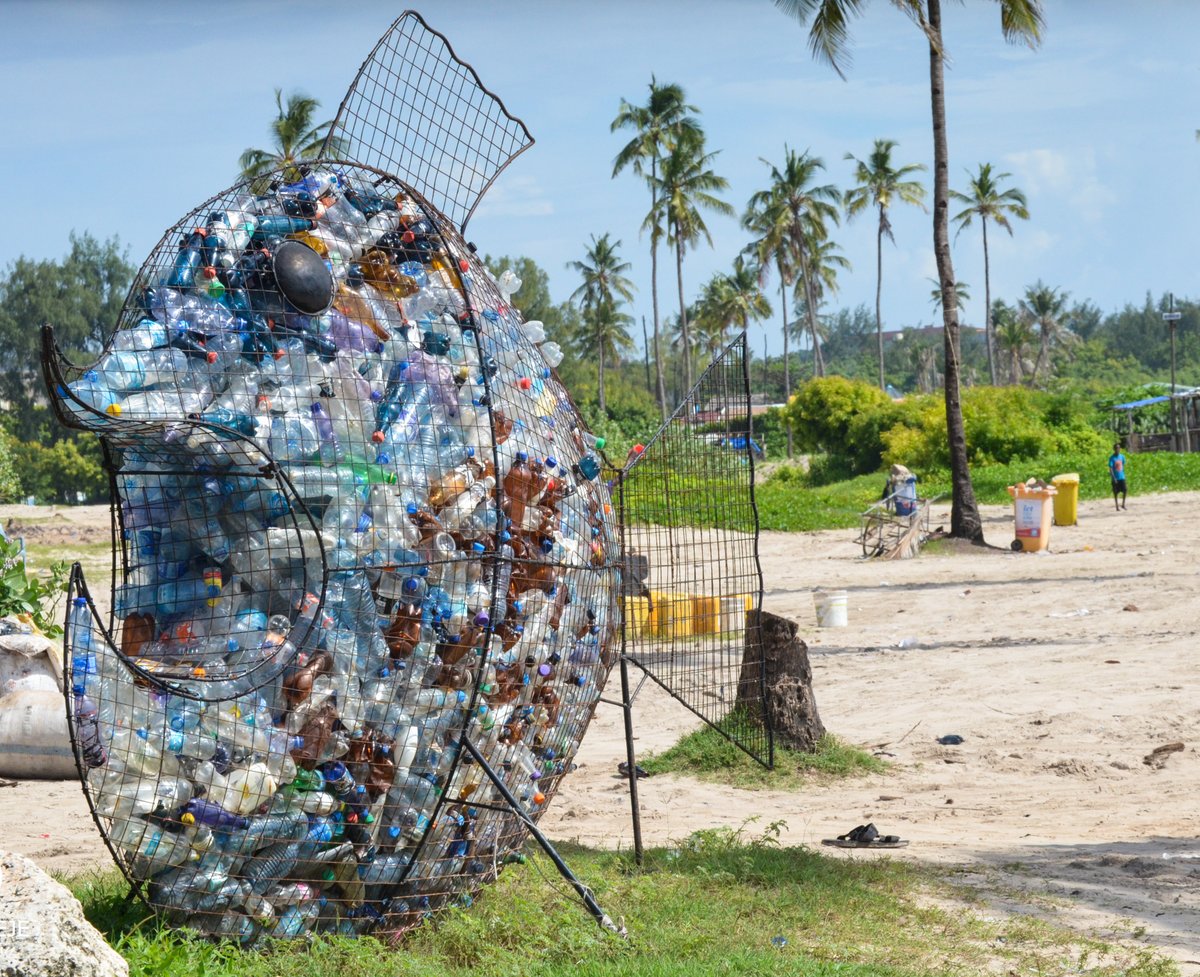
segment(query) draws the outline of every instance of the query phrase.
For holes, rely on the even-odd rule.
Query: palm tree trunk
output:
[[[985,215],[981,219],[985,268],[985,341],[987,352],[989,374],[991,383],[994,387],[997,382],[997,377],[992,326],[992,311],[990,299],[990,278],[989,255],[987,232],[987,219]]]
[[[643,343],[647,390],[652,390],[652,385],[650,363],[650,351],[644,314],[641,319],[643,334]]]
[[[824,364],[817,329],[814,292],[810,278],[806,251],[802,246],[799,250],[802,278],[805,290],[807,319],[812,341],[814,377],[823,377],[825,373]]]
[[[662,421],[665,425],[669,414],[660,342],[660,320],[657,284],[657,249],[658,237],[652,228],[651,233],[651,277],[654,353],[656,377],[656,393]],[[651,216],[655,213],[657,206],[657,198],[653,180],[656,176],[656,160],[651,159],[652,171],[651,194],[652,199]]]
[[[983,543],[983,531],[969,469],[959,381],[960,361],[958,309],[948,230],[948,152],[944,92],[944,74],[940,0],[927,0],[930,57],[931,103],[934,143],[934,246],[943,299],[942,306],[944,333],[944,388],[952,488],[951,536]]]
[[[790,378],[790,360],[788,326],[786,283],[782,270],[780,270],[781,295],[781,310],[783,321],[784,388],[785,396],[785,404],[790,402],[791,389]],[[787,442],[787,458],[791,459],[794,453],[793,434],[790,423],[785,423]]]
[[[884,228],[884,211],[881,203],[880,208],[880,219],[877,234],[877,277],[876,300],[876,315],[880,389],[886,391],[884,352],[882,333],[881,302],[882,267],[882,239]]]
[[[677,228],[676,235],[676,262],[678,293],[680,308],[680,331],[684,370],[684,397],[692,390],[692,369],[690,343],[687,314],[682,277],[682,268],[683,246],[680,235]]]
[[[607,421],[607,413],[605,387],[605,374],[606,366],[604,342],[598,343],[598,405],[599,411],[603,418]]]
[[[1048,352],[1048,332],[1044,322],[1039,322],[1039,350],[1030,382],[1030,386],[1035,386],[1042,372]]]

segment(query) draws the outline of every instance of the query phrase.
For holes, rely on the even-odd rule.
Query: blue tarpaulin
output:
[[[1166,395],[1159,395],[1161,396],[1150,397],[1118,405],[1114,405],[1110,410],[1131,410],[1140,407],[1168,401],[1170,397]]]

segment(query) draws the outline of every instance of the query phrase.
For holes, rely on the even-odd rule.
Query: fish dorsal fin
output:
[[[762,580],[758,551],[758,517],[754,494],[755,443],[751,427],[746,337],[744,332],[717,355],[673,415],[639,454],[633,455],[616,477],[615,492],[622,532],[624,608],[622,642],[624,656],[706,722],[767,767],[774,763],[757,622],[762,599]]]
[[[410,184],[463,231],[482,197],[505,167],[535,142],[524,123],[509,113],[499,98],[484,87],[474,69],[457,57],[445,36],[431,29],[419,14],[410,10],[401,15],[381,38],[362,65],[331,126],[321,155],[342,158],[379,169]]]

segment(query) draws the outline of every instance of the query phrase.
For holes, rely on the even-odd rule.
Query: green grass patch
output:
[[[858,527],[862,511],[879,499],[884,479],[884,475],[872,474],[817,487],[808,487],[802,479],[773,477],[755,486],[755,494],[761,528],[765,530],[792,531],[809,531]]]
[[[761,526],[763,530],[796,531],[857,528],[862,511],[879,499],[886,476],[883,472],[813,487],[798,468],[783,466],[755,488]],[[1109,499],[1111,493],[1107,465],[1108,451],[1090,454],[1051,455],[1037,460],[974,466],[971,472],[976,498],[980,504],[1010,504],[1007,487],[1035,476],[1048,481],[1057,474],[1079,473],[1081,500]],[[1200,489],[1200,453],[1184,454],[1158,452],[1128,456],[1128,488],[1131,496]],[[948,471],[919,472],[918,492],[925,497],[951,497],[951,483]]]
[[[829,734],[822,737],[815,752],[806,753],[775,745],[775,768],[769,771],[710,725],[703,725],[660,754],[649,754],[638,761],[649,774],[675,773],[746,789],[796,790],[810,784],[863,774],[884,772],[887,765],[880,759]]]
[[[647,850],[645,869],[637,870],[628,854],[562,844],[561,852],[608,913],[628,926],[630,940],[624,942],[599,930],[544,856],[531,853],[526,865],[513,865],[466,910],[451,910],[409,937],[401,949],[390,949],[375,940],[320,937],[250,951],[193,939],[147,921],[142,906],[123,904],[125,887],[114,872],[71,882],[87,913],[128,960],[132,977],[585,977],[707,977],[711,975],[800,975],[804,977],[909,977],[1007,972],[1053,975],[1076,973],[1085,961],[1093,974],[1156,977],[1176,972],[1155,956],[1087,940],[1047,924],[984,920],[967,911],[935,908],[922,896],[931,890],[944,896],[952,890],[929,871],[899,860],[830,858],[806,849],[778,845],[779,824],[760,832],[722,828],[699,832],[675,846]]]

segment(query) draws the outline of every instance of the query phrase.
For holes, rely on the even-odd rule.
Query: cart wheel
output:
[[[1010,549],[1015,552],[1020,552],[1023,548],[1023,544],[1019,538],[1015,538],[1010,545]]]
[[[873,518],[864,526],[861,539],[864,557],[871,558],[878,556],[883,553],[885,548],[883,536],[884,524],[881,518]]]

